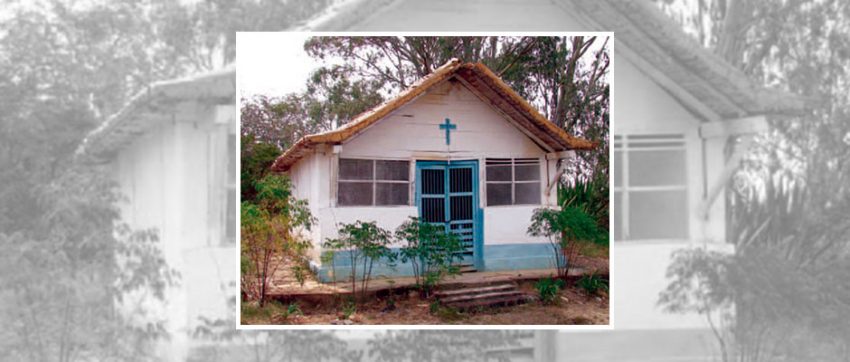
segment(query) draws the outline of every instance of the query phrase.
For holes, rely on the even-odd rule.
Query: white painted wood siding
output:
[[[441,84],[409,104],[400,108],[362,133],[343,145],[341,157],[388,158],[408,159],[415,158],[438,159],[476,159],[480,157],[539,157],[545,152],[516,127],[507,121],[504,116],[485,103],[460,83],[447,81]],[[451,144],[446,146],[445,131],[439,127],[448,117],[457,128],[451,131]]]
[[[119,205],[123,219],[134,230],[154,228],[158,231],[159,243],[169,267],[181,273],[178,284],[167,290],[165,303],[155,301],[144,293],[126,298],[126,305],[130,308],[138,301],[152,309],[152,317],[166,320],[166,328],[171,334],[171,340],[158,344],[156,353],[164,360],[184,360],[190,344],[189,334],[199,322],[198,317],[223,318],[230,314],[221,288],[229,282],[238,280],[238,270],[236,245],[221,245],[221,214],[227,199],[218,200],[212,188],[218,167],[226,164],[227,160],[211,155],[211,148],[226,144],[226,132],[210,133],[210,114],[199,114],[196,122],[183,122],[167,124],[154,128],[119,152],[112,164],[113,176],[126,200]],[[151,322],[148,317],[138,323]],[[223,139],[214,139],[215,133]]]

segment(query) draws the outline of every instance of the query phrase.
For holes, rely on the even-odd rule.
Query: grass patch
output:
[[[429,306],[430,313],[438,318],[442,321],[447,322],[455,322],[460,321],[466,319],[466,315],[455,308],[443,305],[438,300],[434,300]]]
[[[455,308],[440,305],[436,310],[434,314],[441,320],[447,322],[454,322],[461,321],[466,319],[466,315]]]
[[[577,281],[576,286],[583,290],[590,295],[597,295],[601,292],[608,293],[608,282],[604,279],[597,275],[592,274],[584,276],[579,280]]]
[[[303,314],[299,306],[295,303],[289,305],[285,305],[276,301],[270,301],[261,309],[257,303],[251,302],[243,302],[241,305],[241,318],[243,324],[270,324],[281,323],[288,319],[290,315]]]

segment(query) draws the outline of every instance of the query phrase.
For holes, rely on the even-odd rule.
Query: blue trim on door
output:
[[[444,191],[447,199],[450,195],[449,170],[454,167],[471,167],[472,171],[473,220],[473,257],[472,264],[479,270],[483,270],[484,265],[483,262],[483,209],[480,208],[478,160],[440,161],[424,161],[416,161],[415,184],[415,205],[421,217],[421,211],[420,207],[422,192],[422,186],[420,176],[422,169],[441,169],[445,170],[444,183]],[[450,207],[445,207],[446,220],[450,220]]]

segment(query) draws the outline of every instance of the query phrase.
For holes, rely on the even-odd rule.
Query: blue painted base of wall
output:
[[[512,244],[484,245],[483,250],[482,266],[478,271],[505,271],[554,268],[553,250],[549,243],[535,243],[533,244]],[[352,271],[349,251],[339,251],[334,253],[334,263],[325,263],[321,266],[311,263],[311,267],[321,281],[326,283],[335,280],[339,282],[349,281]],[[371,278],[390,277],[413,277],[413,267],[408,263],[403,263],[396,261],[395,265],[390,265],[385,259],[374,263],[372,267]],[[356,266],[357,279],[363,279],[363,264]],[[398,248],[392,250],[397,252]]]
[[[498,271],[519,270],[555,268],[554,261],[554,253],[550,244],[546,243],[536,243],[532,244],[511,244],[485,245],[483,249],[483,271]]]
[[[349,251],[338,251],[334,253],[334,261],[325,263],[320,266],[311,262],[311,268],[321,282],[329,283],[335,280],[338,282],[350,281],[350,277],[352,273],[351,260]],[[371,279],[386,277],[413,277],[413,267],[408,263],[402,263],[397,260],[392,266],[387,260],[383,259],[373,263],[371,271]],[[362,280],[364,273],[364,269],[362,261],[355,268],[358,280]],[[393,248],[393,252],[398,252],[398,248]]]

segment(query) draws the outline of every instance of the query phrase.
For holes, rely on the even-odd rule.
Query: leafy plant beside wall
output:
[[[544,236],[549,240],[553,253],[553,261],[559,278],[566,278],[580,249],[584,244],[607,242],[607,238],[601,237],[595,220],[583,210],[577,207],[566,207],[561,210],[550,208],[539,208],[534,210],[527,233],[532,236]]]
[[[257,299],[261,308],[267,303],[268,287],[275,272],[288,258],[297,259],[310,247],[310,243],[297,233],[300,228],[309,229],[315,220],[308,210],[306,201],[297,199],[292,195],[289,179],[284,176],[270,174],[255,183],[257,194],[254,202],[242,202],[241,207],[241,283],[243,296],[248,300]]]
[[[576,207],[587,213],[589,216],[595,220],[599,229],[607,234],[609,222],[609,192],[608,179],[599,177],[588,180],[574,180],[565,185],[558,187],[558,203],[562,208],[571,207]]]
[[[454,233],[448,233],[441,227],[421,221],[417,218],[411,217],[397,228],[395,235],[398,240],[405,243],[399,253],[402,262],[409,262],[412,267],[416,283],[422,295],[426,298],[445,276],[459,273],[459,269],[453,265],[458,254],[464,249],[459,239]]]
[[[351,270],[350,277],[352,288],[352,294],[357,300],[357,274],[359,264],[362,276],[359,289],[361,296],[365,295],[375,261],[384,260],[391,265],[395,262],[397,254],[387,247],[391,242],[391,232],[377,226],[375,222],[364,222],[359,220],[349,224],[341,223],[338,232],[339,237],[335,239],[327,239],[323,245],[324,248],[338,252],[345,251],[350,261]]]

